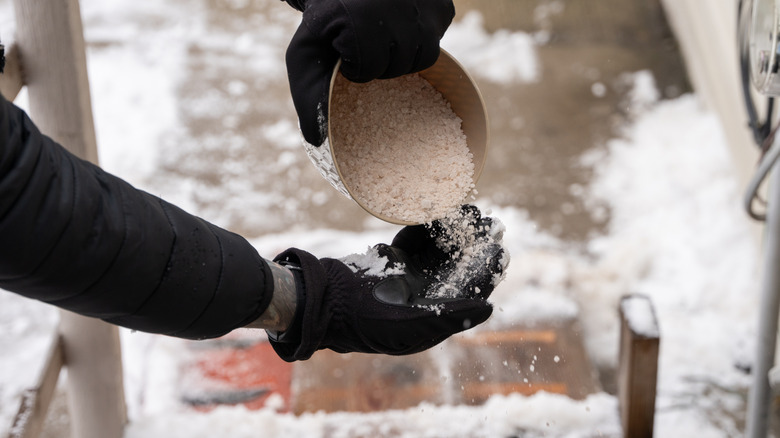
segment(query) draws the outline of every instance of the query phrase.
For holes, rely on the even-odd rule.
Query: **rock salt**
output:
[[[494,288],[504,279],[509,262],[509,254],[503,246],[503,234],[505,230],[504,224],[498,218],[492,218],[487,224],[483,223],[475,224],[470,218],[459,213],[453,213],[437,221],[442,231],[436,242],[437,246],[445,252],[450,254],[452,265],[441,274],[427,292],[427,298],[458,298],[469,290],[469,282],[473,281],[475,273],[488,269],[494,272],[490,282]],[[474,286],[473,290],[476,295],[483,293],[478,286]]]
[[[444,216],[458,207],[474,187],[474,162],[461,127],[461,121],[441,94],[421,76],[414,74],[392,79],[372,81],[364,84],[353,83],[339,75],[334,85],[333,98],[330,108],[330,126],[335,158],[345,184],[352,192],[353,197],[371,211],[392,218],[414,223],[425,223]]]

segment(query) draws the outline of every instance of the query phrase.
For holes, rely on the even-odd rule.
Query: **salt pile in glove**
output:
[[[504,278],[509,262],[509,255],[503,245],[504,224],[498,218],[482,217],[477,207],[464,206],[441,219],[428,224],[406,228],[399,233],[394,242],[405,241],[407,246],[410,241],[426,241],[422,236],[433,237],[435,245],[428,247],[417,255],[406,260],[389,246],[381,245],[371,248],[364,254],[354,254],[340,260],[355,272],[369,273],[379,278],[402,274],[407,271],[419,272],[425,279],[422,295],[413,299],[420,305],[428,305],[450,299],[471,298],[487,298],[492,291]]]

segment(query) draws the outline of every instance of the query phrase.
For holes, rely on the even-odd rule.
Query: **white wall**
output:
[[[721,121],[739,179],[739,188],[743,191],[755,168],[759,155],[747,123],[747,117],[742,96],[739,69],[739,51],[737,39],[737,0],[661,0],[669,22],[679,43],[693,87],[710,109],[716,112]],[[757,223],[755,236],[760,238],[760,228]]]

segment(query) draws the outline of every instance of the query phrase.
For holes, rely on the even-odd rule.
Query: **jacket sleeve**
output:
[[[254,320],[266,309],[273,293],[272,277],[267,263],[245,239],[196,217],[165,201],[133,187],[124,181],[71,154],[51,139],[41,134],[24,112],[0,96],[0,288],[81,314],[137,330],[193,339],[217,337]]]

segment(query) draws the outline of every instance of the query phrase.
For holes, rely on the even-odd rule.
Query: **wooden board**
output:
[[[530,395],[540,391],[563,394],[579,400],[600,389],[597,377],[586,355],[579,326],[575,321],[563,321],[534,327],[517,326],[501,331],[489,331],[455,336],[441,345],[420,354],[398,357],[363,354],[340,355],[329,351],[319,351],[311,360],[295,363],[293,373],[292,410],[296,413],[323,411],[329,412],[340,411],[366,412],[413,407],[423,402],[435,404],[481,404],[494,394],[514,394]]]

